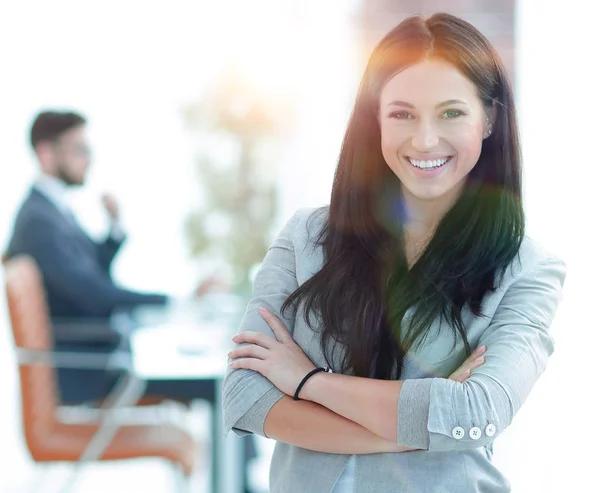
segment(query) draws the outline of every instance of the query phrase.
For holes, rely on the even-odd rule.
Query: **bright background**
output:
[[[120,201],[129,238],[114,268],[117,279],[131,287],[185,294],[196,284],[197,271],[187,252],[182,220],[199,199],[191,141],[182,121],[181,108],[199,96],[227,59],[244,60],[257,84],[294,100],[298,110],[275,173],[280,192],[278,227],[299,207],[327,204],[337,155],[361,69],[356,56],[357,44],[351,22],[358,2],[313,0],[195,1],[106,1],[101,3],[70,0],[0,2],[0,244],[6,244],[14,213],[37,170],[26,140],[32,116],[44,107],[72,107],[89,116],[95,163],[86,189],[76,196],[82,221],[93,234],[102,235],[106,226],[98,196],[104,191],[114,192]],[[568,2],[517,2],[517,96],[525,162],[525,193],[529,234],[567,260],[569,270],[565,298],[553,328],[558,348],[550,366],[511,428],[497,440],[497,462],[513,482],[515,493],[592,491],[598,437],[595,362],[599,338],[595,281],[600,277],[597,236],[599,161],[595,154],[598,140],[600,106],[595,67],[595,3],[582,0]],[[4,302],[0,304],[0,492],[18,492],[34,468],[21,438],[16,372]],[[77,491],[130,491],[131,483],[150,491],[167,491],[166,468],[150,460],[117,466],[89,466]]]

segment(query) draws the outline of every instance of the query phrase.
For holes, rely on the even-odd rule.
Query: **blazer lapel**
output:
[[[58,226],[65,230],[78,244],[96,257],[96,247],[93,241],[78,223],[72,212],[68,211],[66,212],[61,210],[41,192],[33,188],[31,192],[32,198],[37,201],[43,201],[44,207],[50,206]]]

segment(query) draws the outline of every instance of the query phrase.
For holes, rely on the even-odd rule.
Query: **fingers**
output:
[[[252,344],[263,348],[270,349],[278,342],[271,337],[266,334],[259,332],[246,331],[235,335],[232,339],[233,342],[237,344]]]
[[[241,346],[233,350],[228,353],[228,357],[231,359],[244,358],[252,358],[264,360],[268,355],[268,350],[263,347],[255,345],[244,345],[246,346]]]
[[[239,358],[229,363],[229,367],[237,369],[246,369],[255,371],[264,375],[265,368],[263,360],[258,359],[254,358]]]
[[[265,321],[266,321],[273,331],[277,340],[282,343],[289,342],[292,338],[288,330],[278,317],[273,314],[263,307],[258,310]]]
[[[293,341],[291,336],[285,325],[281,322],[279,318],[264,308],[260,308],[259,312],[268,325],[272,329],[276,339],[275,340],[270,336],[261,332],[247,331],[236,334],[231,340],[237,344],[250,344],[262,347],[268,349],[272,349],[278,342],[283,343]]]
[[[448,378],[455,381],[463,382],[470,377],[471,372],[480,366],[485,362],[484,354],[486,350],[486,346],[481,346],[475,350],[456,371],[451,374]]]
[[[481,345],[474,351],[472,353],[466,361],[473,361],[484,354],[486,350],[487,349],[485,345]]]

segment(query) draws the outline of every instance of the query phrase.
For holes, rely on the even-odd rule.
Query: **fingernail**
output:
[[[266,308],[262,307],[261,308],[260,306],[259,311],[263,314],[267,313],[267,312]]]
[[[485,345],[481,345],[476,351],[477,353],[481,353],[485,351],[486,347]]]
[[[478,357],[475,361],[475,363],[480,363],[484,362],[484,358],[485,357],[482,356]]]
[[[471,371],[468,367],[463,373],[463,375],[467,375],[470,374]]]

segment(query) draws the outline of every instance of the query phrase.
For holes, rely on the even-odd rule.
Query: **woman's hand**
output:
[[[274,315],[262,307],[259,312],[273,331],[276,339],[260,332],[242,332],[233,337],[232,341],[238,344],[248,344],[239,347],[228,353],[229,358],[235,360],[230,363],[231,368],[242,368],[256,371],[268,379],[280,390],[288,395],[293,396],[302,379],[312,370],[316,367],[295,342],[282,322]]]
[[[486,346],[482,345],[473,352],[458,369],[447,378],[461,383],[468,379],[472,371],[484,363],[484,359],[483,355],[486,350]]]
[[[243,332],[233,337],[233,342],[240,344],[246,344],[231,351],[228,355],[230,359],[235,360],[230,363],[231,368],[242,368],[257,371],[271,381],[275,386],[288,395],[293,396],[300,382],[315,366],[295,342],[279,318],[262,307],[260,311],[261,315],[273,331],[276,339],[260,332]],[[485,346],[479,346],[456,371],[447,378],[461,383],[468,379],[472,371],[484,363]]]

